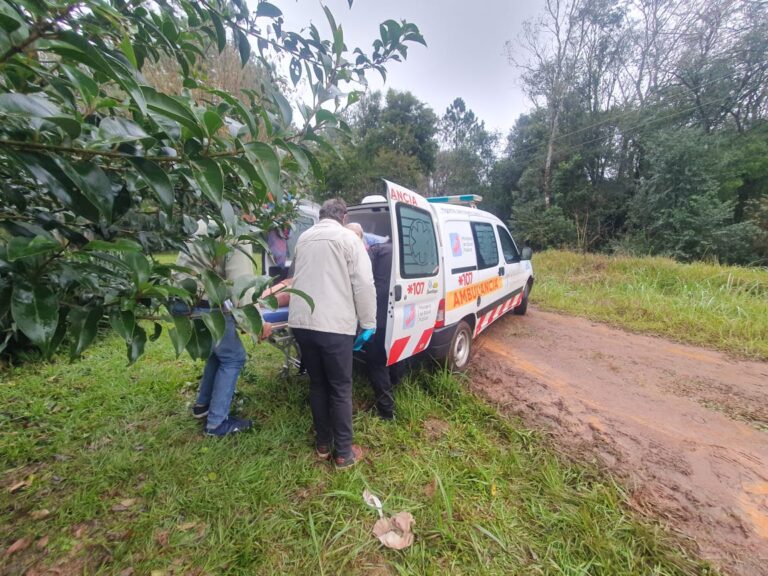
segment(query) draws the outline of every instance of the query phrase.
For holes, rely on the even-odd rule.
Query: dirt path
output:
[[[492,326],[478,339],[470,373],[473,388],[505,411],[521,416],[528,425],[549,430],[559,445],[582,460],[597,461],[624,479],[634,504],[695,541],[702,555],[731,575],[768,575],[768,363],[737,361],[713,351],[678,344],[663,339],[631,334],[583,319],[548,313],[533,308],[526,317],[506,316]]]

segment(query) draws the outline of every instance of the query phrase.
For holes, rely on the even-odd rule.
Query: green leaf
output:
[[[80,135],[82,126],[80,122],[74,118],[67,116],[54,116],[46,119],[49,122],[54,124],[62,129],[70,138],[75,139]]]
[[[237,324],[251,334],[257,337],[261,334],[263,326],[263,321],[260,313],[254,305],[250,304],[244,307],[235,309],[232,312]]]
[[[11,305],[12,316],[19,330],[25,334],[33,344],[46,351],[56,332],[59,321],[59,304],[56,294],[44,284],[36,284],[31,287],[20,283],[14,285],[12,294]]]
[[[12,113],[41,118],[47,118],[53,116],[57,116],[61,114],[60,109],[45,96],[38,94],[29,94],[5,93],[0,95],[0,110],[8,113]]]
[[[69,319],[71,328],[70,359],[73,360],[80,357],[82,353],[93,341],[97,332],[99,322],[103,315],[103,311],[101,307],[95,307],[90,309],[80,308],[73,308],[69,314]]]
[[[207,359],[211,352],[213,342],[211,335],[204,322],[198,318],[193,321],[193,327],[188,341],[185,348],[193,359]]]
[[[217,13],[213,10],[209,10],[209,15],[214,26],[217,45],[218,51],[221,52],[225,49],[227,42],[227,37],[225,29],[221,20]]]
[[[256,17],[262,17],[277,18],[282,15],[282,11],[276,6],[268,2],[262,1],[257,4]]]
[[[175,327],[168,331],[177,357],[178,358],[184,350],[192,335],[192,322],[188,316],[173,316],[172,319]]]
[[[237,41],[237,45],[240,56],[242,66],[245,66],[249,60],[251,51],[250,43],[247,36],[239,28],[235,30],[236,34]]]
[[[279,92],[275,91],[273,97],[277,105],[284,124],[286,126],[290,126],[292,119],[293,110],[289,102],[284,95]]]
[[[174,191],[173,186],[169,177],[166,173],[157,163],[141,158],[132,158],[131,162],[138,172],[143,180],[155,194],[162,207],[166,212],[170,213],[173,207],[174,201]]]
[[[103,119],[99,125],[100,131],[104,138],[114,143],[141,140],[150,138],[143,128],[134,122],[125,118],[117,117],[108,117]]]
[[[115,311],[110,316],[110,323],[114,331],[123,338],[126,342],[130,342],[132,340],[136,326],[135,317],[132,311]]]
[[[162,333],[163,328],[161,324],[157,322],[154,322],[153,328],[153,332],[149,337],[150,342],[154,342],[158,340]]]
[[[223,280],[211,270],[204,270],[201,275],[202,282],[209,300],[212,303],[220,307],[228,297],[228,292],[227,287]]]
[[[17,153],[20,162],[39,184],[45,188],[61,202],[72,209],[75,213],[92,221],[98,221],[99,213],[95,206],[88,201],[80,192],[72,181],[51,157],[28,153]]]
[[[257,298],[269,286],[272,281],[271,277],[267,275],[259,276],[253,276],[245,275],[237,278],[233,284],[233,292],[237,297],[238,299],[242,299],[245,293],[252,288],[255,288],[254,292]]]
[[[306,156],[310,163],[312,170],[313,176],[319,180],[322,180],[324,177],[324,171],[321,163],[317,159],[314,154],[305,149],[303,149]]]
[[[292,288],[287,288],[283,291],[287,293],[294,294],[300,297],[306,301],[310,308],[311,312],[314,312],[315,305],[313,299],[309,295],[302,291]]]
[[[4,31],[5,33],[9,35],[17,30],[22,26],[22,22],[8,14],[0,13],[0,26]]]
[[[133,47],[131,39],[128,35],[123,37],[120,46],[121,50],[128,60],[129,60],[133,67],[138,69],[138,65],[136,56]]]
[[[193,163],[193,172],[195,180],[206,197],[218,207],[220,207],[223,199],[224,179],[220,166],[213,160],[208,158],[201,158]]]
[[[143,86],[142,89],[147,102],[147,106],[150,111],[177,122],[187,129],[195,136],[202,139],[206,136],[203,130],[194,114],[187,104],[179,99],[158,92],[151,87]]]
[[[334,113],[324,109],[319,109],[316,114],[316,118],[318,123],[328,123],[332,125],[337,125],[338,121]]]
[[[258,134],[258,126],[251,112],[237,99],[230,94],[221,90],[215,89],[213,90],[209,90],[209,92],[218,96],[238,112],[241,120],[247,125],[251,134],[254,135]]]
[[[91,161],[81,161],[72,165],[60,158],[56,162],[62,170],[106,220],[111,221],[112,217],[112,211],[116,194],[106,173],[97,165]]]
[[[222,339],[224,335],[226,327],[226,322],[223,313],[219,310],[211,310],[210,312],[201,314],[201,318],[212,335],[215,344],[218,344]]]
[[[143,353],[147,339],[146,331],[140,326],[136,326],[131,340],[127,342],[127,351],[129,362],[129,364],[133,364]]]
[[[132,272],[134,283],[138,289],[143,283],[148,282],[151,272],[151,265],[143,253],[131,251],[124,253],[122,256],[123,260]]]
[[[58,243],[43,236],[36,236],[30,240],[29,238],[16,236],[11,238],[8,244],[7,259],[11,262],[28,257],[51,253],[62,248]]]
[[[87,75],[79,68],[75,66],[70,66],[62,65],[62,69],[73,85],[79,90],[84,101],[90,106],[94,100],[99,94],[99,86],[91,77]]]
[[[124,238],[120,238],[113,242],[109,242],[100,240],[94,240],[83,246],[82,250],[89,251],[107,251],[130,252],[138,252],[142,251],[142,246],[138,243],[132,240]]]
[[[216,112],[212,110],[206,110],[203,116],[205,125],[208,133],[211,137],[215,135],[218,130],[224,125],[223,121],[220,115]]]
[[[292,156],[300,168],[302,174],[306,174],[310,168],[309,160],[303,148],[296,144],[289,142],[280,141],[279,145],[287,150]]]
[[[341,56],[344,47],[343,36],[343,29],[337,25],[332,13],[327,6],[322,6],[325,13],[331,29],[333,37],[333,53],[337,56]]]
[[[65,30],[58,32],[56,40],[49,40],[47,44],[49,50],[65,59],[71,59],[100,72],[116,82],[131,98],[142,113],[146,112],[147,103],[144,95],[136,80],[135,71],[107,50],[101,39],[86,39],[73,30]],[[101,42],[101,46],[96,45]]]
[[[279,303],[276,296],[270,294],[260,300],[267,308],[271,310],[275,310],[279,307]]]
[[[348,94],[347,103],[347,107],[351,106],[359,101],[362,93],[359,91],[353,91]]]
[[[270,192],[279,197],[283,196],[280,186],[280,163],[278,157],[273,148],[266,144],[261,142],[252,142],[244,145],[244,149],[249,159],[254,163],[259,174]]]

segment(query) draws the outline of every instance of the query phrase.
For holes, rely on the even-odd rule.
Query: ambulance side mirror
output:
[[[532,256],[532,250],[530,247],[526,246],[522,248],[521,253],[521,260],[525,261],[527,260],[531,260]]]

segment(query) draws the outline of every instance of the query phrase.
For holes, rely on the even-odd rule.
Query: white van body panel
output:
[[[422,352],[429,345],[435,323],[439,301],[443,292],[441,251],[433,207],[420,195],[385,180],[387,187],[387,198],[391,228],[398,231],[392,234],[393,251],[388,318],[385,343],[388,354],[388,365]]]

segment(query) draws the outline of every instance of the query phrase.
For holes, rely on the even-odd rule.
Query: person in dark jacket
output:
[[[393,391],[402,376],[402,366],[397,363],[391,366],[387,366],[387,354],[385,349],[389,294],[391,277],[393,243],[389,241],[384,243],[374,244],[369,247],[369,256],[371,260],[374,283],[376,291],[376,332],[365,346],[366,358],[369,379],[375,395],[375,405],[379,416],[385,420],[393,420],[395,408]]]

